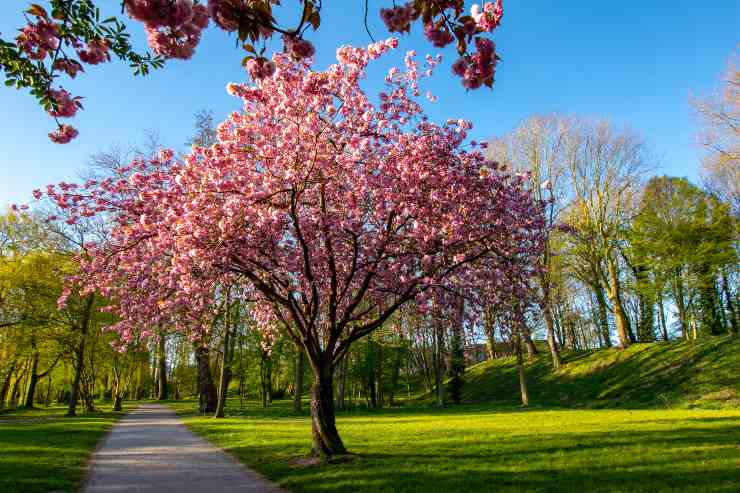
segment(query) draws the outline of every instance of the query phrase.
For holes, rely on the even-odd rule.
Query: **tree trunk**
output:
[[[444,335],[441,323],[435,320],[436,351],[435,358],[435,376],[436,392],[437,406],[441,407],[444,406],[444,391],[443,378],[444,374],[443,367],[444,359],[443,355],[444,347]]]
[[[729,285],[727,273],[723,272],[722,275],[722,290],[726,301],[726,305],[730,320],[730,329],[734,334],[738,334],[740,331],[740,314],[738,314],[738,310],[732,296]]]
[[[529,361],[533,359],[539,352],[530,336],[529,330],[524,329],[526,330],[522,330],[523,334],[523,338],[527,351]]]
[[[544,317],[546,325],[547,339],[551,354],[553,366],[553,369],[557,370],[561,365],[561,361],[556,339],[555,335],[553,319],[549,304],[543,308]]]
[[[494,316],[490,307],[486,307],[484,313],[484,329],[486,334],[487,340],[487,350],[489,358],[492,360],[496,358],[495,343],[495,333]]]
[[[157,363],[158,387],[157,400],[166,400],[168,397],[167,372],[166,361],[166,339],[164,333],[161,333],[158,342],[158,356]]]
[[[122,395],[117,393],[114,397],[113,412],[118,412],[122,411]]]
[[[223,419],[228,389],[228,383],[230,379],[230,372],[229,353],[230,335],[231,331],[227,322],[224,329],[223,353],[220,378],[219,383],[219,389],[217,405],[214,417]],[[228,310],[227,312],[227,321],[228,319]]]
[[[596,296],[600,326],[605,347],[610,348],[612,345],[609,327],[607,311],[607,304],[602,286],[598,285],[593,287]]]
[[[347,383],[347,371],[348,359],[349,355],[346,353],[339,364],[339,372],[338,376],[339,380],[337,383],[337,407],[340,411],[345,409],[345,403]],[[303,388],[303,384],[301,382],[301,388]],[[305,362],[305,354],[303,358]]]
[[[7,399],[10,388],[11,381],[16,368],[17,360],[18,359],[14,359],[11,363],[9,368],[3,380],[2,386],[0,389],[0,409],[3,408]]]
[[[211,373],[209,357],[209,350],[207,346],[198,344],[195,348],[195,352],[197,367],[197,373],[199,400],[199,409],[202,414],[216,412],[217,402],[217,395],[216,388],[213,382]]]
[[[668,340],[667,324],[665,314],[663,299],[662,295],[659,295],[658,299],[658,303],[660,323],[663,341],[667,342]]]
[[[620,347],[625,348],[629,346],[631,342],[630,331],[630,325],[622,304],[618,274],[615,262],[612,258],[607,258],[607,264],[609,275],[609,289],[607,294],[612,305],[619,342]]]
[[[301,412],[304,374],[305,360],[304,351],[303,347],[297,346],[296,348],[297,352],[295,360],[294,386],[293,397],[293,412],[297,414]],[[338,408],[342,408],[343,395],[342,394],[341,399],[338,396]],[[342,379],[340,375],[339,383],[342,387]],[[341,393],[343,393],[345,389],[341,388]]]
[[[526,408],[529,404],[529,399],[527,386],[525,377],[525,373],[522,349],[522,339],[520,329],[515,329],[515,347],[517,366],[522,404]]]
[[[29,379],[27,390],[23,407],[28,408],[33,408],[33,406],[36,388],[39,379],[38,376],[38,367],[40,356],[39,351],[34,351],[31,359]]]
[[[76,409],[80,388],[84,366],[85,340],[88,331],[92,309],[94,301],[94,295],[88,295],[85,300],[81,323],[79,326],[81,337],[75,352],[75,363],[74,370],[75,372],[70,393],[70,398],[66,415],[70,417],[76,416]]]
[[[81,385],[82,373],[84,363],[85,341],[84,335],[76,349],[75,358],[75,371],[70,392],[70,398],[66,415],[69,417],[76,417],[76,408]]]
[[[326,458],[336,455],[342,455],[348,453],[338,433],[335,420],[333,376],[333,369],[330,364],[324,364],[314,367],[314,381],[311,394],[312,440],[312,455],[317,457]]]
[[[684,297],[684,289],[683,283],[680,277],[680,272],[677,271],[672,282],[672,286],[673,296],[678,310],[679,320],[682,336],[685,339],[689,340],[687,312]]]

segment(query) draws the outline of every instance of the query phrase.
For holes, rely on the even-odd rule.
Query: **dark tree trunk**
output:
[[[339,380],[337,383],[337,407],[340,411],[345,409],[345,403],[347,383],[347,368],[349,355],[347,353],[342,359],[338,367],[338,376]],[[305,354],[304,359],[305,361]]]
[[[158,358],[157,363],[158,387],[157,400],[166,400],[168,397],[167,372],[166,361],[166,339],[164,333],[161,333],[158,342]]]
[[[391,377],[391,381],[389,399],[389,406],[393,406],[400,375],[400,369],[402,361],[402,348],[398,347],[400,348],[395,348],[395,352],[394,363],[392,372]]]
[[[603,289],[600,285],[595,285],[593,287],[597,302],[600,327],[605,347],[612,347],[612,345],[609,327],[607,309],[607,304]]]
[[[75,370],[72,384],[70,392],[70,397],[68,405],[67,416],[72,417],[76,416],[76,408],[80,390],[84,362],[85,342],[84,336],[80,341],[75,352],[75,364],[74,368]]]
[[[312,440],[312,455],[324,458],[336,455],[342,455],[348,453],[338,433],[335,420],[333,376],[333,370],[330,364],[324,364],[314,368],[314,382],[311,394]]]
[[[435,374],[436,394],[437,406],[441,407],[444,406],[444,390],[443,379],[444,373],[443,369],[444,359],[444,332],[441,323],[437,320],[435,320],[435,335],[436,339],[435,364]]]
[[[121,394],[116,394],[114,397],[113,412],[118,412],[122,411],[122,401],[123,399]]]
[[[668,340],[667,324],[665,314],[663,299],[662,295],[659,295],[658,300],[659,315],[662,337],[666,343]]]
[[[3,408],[7,399],[10,388],[11,381],[14,373],[16,369],[17,359],[14,359],[11,363],[9,368],[5,375],[2,385],[0,389],[0,409]]]
[[[85,299],[81,322],[79,326],[81,337],[78,345],[75,351],[75,361],[74,370],[75,372],[70,393],[70,398],[66,415],[70,417],[76,416],[76,408],[78,399],[80,392],[80,388],[84,366],[85,341],[89,326],[92,309],[94,301],[94,295],[88,295]]]
[[[219,418],[224,418],[225,407],[228,389],[228,383],[230,379],[229,351],[230,337],[231,331],[227,322],[224,330],[223,353],[219,386],[218,401],[214,417]]]
[[[29,379],[23,407],[28,408],[33,408],[35,393],[37,385],[39,379],[38,374],[38,367],[40,356],[38,352],[34,352],[31,359]]]
[[[200,413],[212,413],[216,411],[217,403],[217,394],[215,385],[214,385],[211,373],[209,357],[209,351],[208,347],[199,344],[195,346],[195,353],[197,365],[197,374],[200,409]]]
[[[294,386],[293,397],[293,412],[297,414],[301,412],[302,407],[301,403],[303,391],[303,386],[305,362],[304,348],[298,346],[296,349],[297,352],[295,360]],[[343,394],[342,399],[338,399],[338,406],[341,410],[342,405],[341,400],[343,400]],[[342,381],[342,379],[340,375],[340,385]]]

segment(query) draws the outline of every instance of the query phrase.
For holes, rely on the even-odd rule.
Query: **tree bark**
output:
[[[526,347],[529,360],[532,360],[539,352],[530,336],[529,330],[523,328],[523,339]]]
[[[29,379],[23,407],[28,408],[33,408],[36,387],[38,382],[38,367],[40,355],[37,351],[34,351],[31,359]]]
[[[515,331],[515,346],[516,358],[522,404],[526,408],[529,404],[529,399],[528,390],[526,382],[524,364],[522,350],[522,339],[520,330],[518,327]]]
[[[81,339],[75,352],[75,374],[73,380],[72,387],[70,391],[70,398],[66,415],[70,417],[76,416],[76,409],[84,365],[85,341],[89,326],[94,299],[94,295],[88,295],[85,300],[81,323],[79,327],[81,335]]]
[[[444,358],[443,354],[444,348],[444,335],[442,325],[436,320],[434,321],[435,327],[435,335],[436,347],[435,376],[436,392],[437,406],[441,407],[444,406],[444,390],[443,379],[444,373],[443,368]]]
[[[161,333],[158,341],[158,357],[157,362],[158,384],[157,400],[166,400],[168,397],[167,372],[166,363],[166,339],[164,333]]]
[[[296,349],[297,352],[295,360],[294,386],[293,397],[293,412],[297,414],[301,412],[302,405],[303,383],[304,378],[305,358],[303,347],[297,346]],[[341,400],[338,395],[338,406],[341,410],[343,403],[343,394],[344,390],[342,386],[341,391]],[[340,374],[340,388],[342,385],[342,377]],[[338,394],[340,394],[339,389]]]
[[[730,329],[734,334],[738,334],[740,331],[740,323],[738,311],[735,301],[734,302],[729,285],[727,273],[723,271],[722,276],[722,289],[726,302],[727,311],[728,311],[730,319]]]
[[[486,307],[484,313],[484,329],[486,333],[487,341],[487,350],[489,358],[492,360],[496,358],[495,343],[495,333],[494,318],[491,307]]]
[[[337,431],[335,419],[333,376],[333,369],[330,364],[323,362],[320,366],[314,367],[314,381],[311,394],[312,440],[312,455],[323,458],[348,453]]]
[[[223,353],[220,378],[219,383],[219,389],[217,405],[215,412],[214,417],[219,418],[224,418],[225,407],[228,389],[228,383],[230,379],[230,362],[229,353],[230,337],[231,331],[228,322],[228,310],[227,313],[227,322],[224,329]]]
[[[0,389],[0,410],[4,407],[10,388],[11,380],[16,368],[17,362],[17,358],[12,361],[3,381],[2,387]]]
[[[615,260],[609,257],[607,260],[607,265],[609,273],[609,289],[607,294],[612,305],[619,342],[620,347],[625,348],[629,346],[631,342],[629,321],[624,310],[621,298],[620,285]]]
[[[664,308],[663,297],[659,294],[658,301],[659,314],[662,336],[663,339],[666,343],[669,339],[668,338],[667,325]]]
[[[561,365],[561,360],[555,336],[554,326],[552,314],[550,311],[549,302],[543,309],[543,311],[546,325],[547,339],[551,354],[553,366],[553,369],[557,370]]]
[[[605,347],[610,348],[612,344],[609,327],[607,309],[607,304],[602,286],[598,285],[592,287],[596,296],[600,326]]]
[[[199,408],[201,413],[212,413],[216,411],[217,403],[217,395],[216,388],[213,382],[211,373],[209,357],[209,350],[207,346],[199,344],[195,346],[195,352],[197,367],[197,374],[199,398]]]

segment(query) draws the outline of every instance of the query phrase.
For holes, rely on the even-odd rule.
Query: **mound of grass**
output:
[[[85,466],[89,456],[97,444],[121,415],[121,413],[101,412],[82,414],[74,418],[65,417],[66,407],[56,406],[29,410],[5,411],[0,415],[0,492],[7,493],[21,492],[25,493],[68,492],[76,491],[85,471]]]
[[[553,373],[549,352],[545,351],[525,364],[531,404],[537,406],[577,408],[581,407],[652,408],[679,407],[740,408],[740,338],[726,336],[688,342],[635,344],[624,350],[618,349],[563,353],[563,367]],[[504,406],[520,404],[518,378],[514,358],[504,358],[480,363],[466,370],[463,398],[466,402],[493,403]]]
[[[740,410],[549,410],[493,409],[480,405],[465,405],[441,409],[415,407],[339,413],[337,425],[348,449],[357,455],[347,462],[309,466],[295,458],[306,454],[310,445],[310,418],[306,415],[292,416],[287,402],[277,402],[271,409],[262,410],[254,403],[242,411],[234,401],[229,403],[225,420],[192,415],[193,403],[176,403],[187,426],[292,492],[314,493],[369,492],[562,492],[577,491],[624,492],[708,492],[733,491],[737,486],[737,465],[740,460]]]

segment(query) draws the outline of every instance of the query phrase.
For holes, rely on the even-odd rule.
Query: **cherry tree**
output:
[[[207,148],[195,146],[182,163],[171,163],[172,153],[165,150],[158,159],[131,164],[141,170],[124,179],[88,184],[82,191],[54,192],[58,202],[67,204],[71,222],[80,215],[106,213],[115,218],[109,241],[89,248],[90,256],[81,259],[83,274],[73,281],[114,299],[120,320],[115,327],[125,341],[146,327],[172,322],[174,330],[197,332],[209,329],[202,321],[217,287],[240,282],[253,306],[253,314],[267,341],[279,331],[289,335],[305,352],[314,377],[311,406],[314,455],[325,456],[347,453],[334,422],[333,371],[354,342],[383,326],[402,305],[415,302],[424,311],[432,289],[455,290],[455,276],[484,262],[506,269],[522,238],[541,222],[541,208],[527,191],[525,175],[507,175],[486,161],[477,143],[465,144],[470,122],[452,119],[441,126],[428,121],[418,100],[421,79],[430,75],[440,59],[428,57],[422,67],[410,51],[405,58],[405,70],[390,69],[376,103],[371,102],[360,86],[368,63],[397,46],[393,38],[362,48],[344,46],[337,50],[337,63],[322,72],[312,71],[308,62],[282,53],[273,55],[275,73],[252,84],[230,84],[226,90],[244,100],[244,111],[231,114],[218,128],[218,142]]]
[[[154,54],[135,52],[124,22],[115,15],[103,19],[96,0],[48,0],[48,9],[33,3],[23,12],[27,22],[13,41],[0,40],[0,67],[6,74],[5,86],[28,89],[48,114],[56,121],[57,129],[48,135],[54,143],[66,144],[78,135],[77,128],[58,119],[73,117],[82,106],[80,96],[73,96],[58,83],[61,76],[74,79],[88,67],[108,62],[113,55],[131,66],[135,75],[147,75],[151,69],[162,68],[167,59],[187,60],[192,57],[204,31],[211,22],[219,29],[236,36],[246,53],[242,63],[254,80],[272,75],[276,67],[266,54],[267,42],[275,36],[282,37],[284,52],[297,60],[312,57],[316,50],[305,37],[309,29],[318,30],[321,24],[322,0],[302,0],[285,2],[280,15],[275,10],[282,3],[277,0],[120,0],[121,14],[144,25],[147,44]],[[461,78],[465,88],[492,87],[498,58],[493,42],[486,36],[500,25],[503,15],[502,0],[485,3],[482,8],[476,4],[467,12],[464,0],[414,0],[380,10],[380,17],[390,32],[408,33],[418,20],[423,24],[425,37],[434,47],[441,48],[455,43],[460,56],[452,66],[453,73]],[[368,23],[369,1],[365,0],[365,28],[372,39]],[[275,19],[292,16],[297,20],[292,24],[282,24]]]

